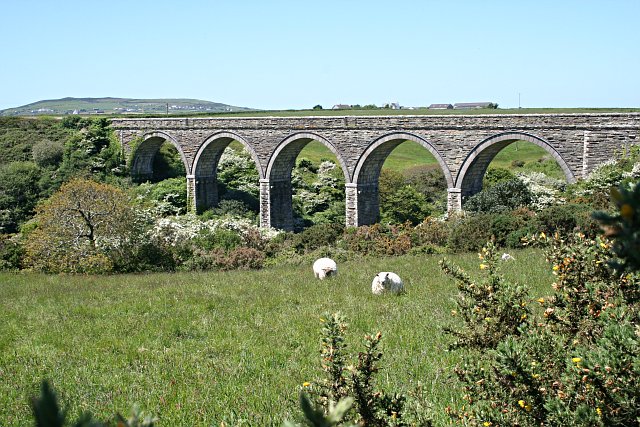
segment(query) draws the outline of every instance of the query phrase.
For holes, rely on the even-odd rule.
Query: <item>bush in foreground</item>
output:
[[[541,296],[533,301],[540,307],[529,312],[527,295],[518,286],[500,281],[492,245],[481,252],[480,269],[488,272],[488,277],[479,283],[446,262],[443,269],[456,279],[461,292],[456,300],[458,324],[447,331],[455,337],[454,347],[464,349],[463,360],[455,371],[464,391],[465,407],[448,410],[453,418],[469,425],[507,425],[528,426],[551,425],[585,426],[590,425],[624,426],[636,424],[640,416],[640,338],[637,333],[640,316],[637,274],[619,274],[606,263],[612,258],[611,243],[603,239],[590,239],[579,233],[566,239],[542,234],[531,242],[543,247],[558,279],[549,296]]]

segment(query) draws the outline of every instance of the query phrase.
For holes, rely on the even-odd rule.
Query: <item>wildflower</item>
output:
[[[552,269],[554,270],[552,271],[556,271],[559,270],[559,266],[558,265],[554,265]]]
[[[537,379],[541,376],[538,374],[532,374],[532,378],[535,379]]]
[[[520,307],[525,307],[526,306],[526,302],[522,301],[520,305],[522,306]]]
[[[600,407],[597,407],[596,410],[596,414],[597,412],[598,416],[601,416],[602,415],[602,411]]]
[[[632,218],[634,214],[634,210],[632,206],[628,204],[623,204],[620,209],[620,213],[623,218],[627,220],[633,219]]]
[[[305,382],[301,385],[303,385],[303,387],[308,387],[312,384],[309,382]]]
[[[521,321],[525,320],[527,318],[527,314],[525,313],[526,314],[522,314],[520,318]]]
[[[546,234],[543,232],[541,232],[540,235],[541,238],[546,238]]]
[[[518,403],[518,405],[522,408],[524,408],[526,404],[527,403],[523,400],[519,400]]]
[[[527,404],[528,405],[525,405],[524,409],[528,412],[530,412],[532,410],[532,406]]]
[[[485,264],[480,264],[480,269],[483,270],[489,267]]]
[[[492,425],[492,423],[488,421],[485,421],[483,424],[484,427],[488,427]]]
[[[572,360],[573,363],[579,364],[582,360],[580,357],[573,357]]]
[[[539,299],[535,300],[541,304],[543,304],[545,302],[544,298],[537,298]]]

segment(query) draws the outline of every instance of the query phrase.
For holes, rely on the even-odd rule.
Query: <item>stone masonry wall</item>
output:
[[[336,155],[347,177],[347,221],[362,222],[356,218],[374,218],[376,212],[358,212],[359,205],[363,209],[377,209],[377,203],[365,189],[377,176],[377,161],[366,161],[368,156],[379,157],[400,140],[410,139],[434,150],[441,158],[454,186],[449,189],[449,205],[452,210],[459,209],[461,190],[464,195],[472,190],[490,153],[489,147],[494,143],[504,145],[515,138],[533,141],[549,151],[565,170],[568,179],[583,178],[595,167],[631,145],[640,143],[640,113],[596,113],[592,114],[551,114],[407,116],[274,117],[244,118],[133,118],[113,119],[112,124],[123,145],[123,150],[127,156],[132,152],[131,142],[138,137],[164,138],[175,144],[185,161],[188,175],[193,176],[195,172],[194,162],[199,152],[218,138],[232,138],[244,143],[256,160],[263,190],[268,193],[269,181],[288,172],[277,168],[288,162],[275,162],[274,153],[288,153],[279,146],[284,141],[291,143],[311,136],[327,145]],[[269,222],[279,209],[272,196],[261,194],[263,208],[262,223]],[[372,150],[377,141],[383,141],[379,148]],[[190,187],[192,194],[197,194],[196,189]],[[360,180],[363,188],[357,191]],[[269,169],[273,177],[266,176]],[[469,177],[458,176],[461,172]],[[357,169],[360,177],[354,176]]]

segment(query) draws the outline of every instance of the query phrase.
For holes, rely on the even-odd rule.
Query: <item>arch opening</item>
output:
[[[187,172],[187,164],[184,156],[175,140],[166,134],[155,132],[144,136],[142,141],[133,152],[130,170],[132,181],[139,186],[134,190],[140,196],[162,208],[161,211],[166,215],[181,214],[187,211],[187,187],[185,183],[185,176]]]
[[[257,156],[248,143],[238,136],[230,133],[224,133],[210,136],[201,147],[196,156],[193,169],[195,200],[196,210],[201,213],[210,209],[209,215],[224,215],[228,214],[246,217],[256,221],[260,206],[260,190],[261,168]]]
[[[290,231],[299,231],[311,225],[322,223],[345,223],[345,183],[348,177],[344,162],[333,145],[323,138],[314,134],[298,134],[284,140],[273,154],[267,170],[267,175],[269,182],[269,213],[271,226]]]
[[[475,148],[464,161],[457,178],[456,187],[461,190],[463,205],[471,197],[491,187],[500,182],[518,179],[526,183],[546,184],[549,188],[549,192],[553,192],[553,187],[558,188],[567,183],[572,183],[576,180],[568,165],[556,150],[546,141],[535,136],[523,133],[508,133],[492,137],[484,141]]]
[[[167,135],[155,133],[146,136],[143,140],[136,148],[132,156],[131,166],[130,170],[133,181],[139,183],[148,181],[154,183],[170,178],[183,177],[186,175],[187,167],[187,163],[177,143]]]
[[[454,186],[452,176],[443,158],[431,144],[417,136],[405,133],[388,135],[375,141],[363,155],[356,168],[355,179],[357,186],[357,225],[371,224],[380,221],[391,223],[401,223],[409,221],[415,224],[421,222],[426,216],[440,214],[446,212],[447,200],[447,188]]]

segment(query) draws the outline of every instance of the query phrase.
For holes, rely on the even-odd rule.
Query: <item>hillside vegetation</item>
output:
[[[60,99],[39,101],[18,107],[1,110],[0,116],[24,116],[47,115],[60,116],[74,113],[82,115],[101,114],[178,114],[232,112],[250,110],[250,108],[233,106],[221,103],[194,99],[178,99],[174,98],[160,99],[136,99],[107,97],[103,98],[74,98],[68,97]]]

